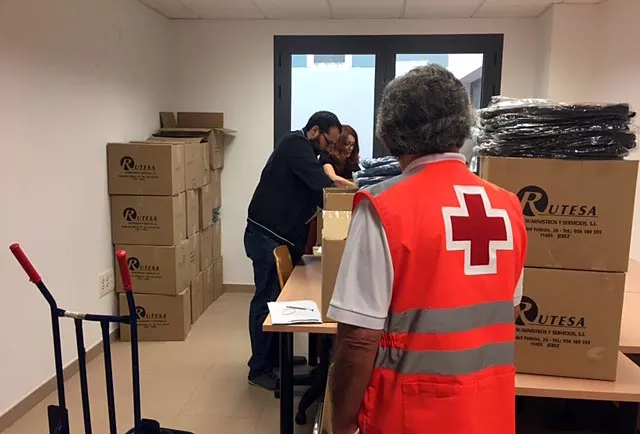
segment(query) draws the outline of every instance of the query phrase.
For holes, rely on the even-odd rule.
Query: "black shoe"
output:
[[[259,387],[269,391],[274,391],[277,387],[279,383],[279,376],[271,371],[266,373],[258,376],[254,378],[249,378],[248,383],[253,386]]]

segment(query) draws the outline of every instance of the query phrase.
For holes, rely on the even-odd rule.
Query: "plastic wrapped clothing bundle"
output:
[[[353,176],[358,178],[363,177],[390,176],[396,176],[402,173],[400,165],[396,160],[393,163],[377,166],[359,171]]]
[[[479,134],[474,138],[479,155],[543,158],[582,159],[610,159],[623,158],[631,150],[636,148],[636,137],[630,128],[631,119],[635,116],[628,104],[569,104],[530,99],[518,100],[499,97],[493,98],[490,107],[479,111],[478,118]]]
[[[368,169],[389,164],[393,163],[397,163],[397,159],[392,156],[387,156],[385,157],[373,158],[369,159],[365,159],[361,160],[360,164],[363,169]]]
[[[376,176],[378,177],[369,177],[359,178],[357,181],[358,186],[360,189],[372,186],[392,178],[393,177]]]
[[[354,173],[354,182],[361,188],[371,186],[401,174],[402,172],[399,163],[395,157],[387,156],[389,157],[384,157],[362,160],[361,165],[364,169]]]

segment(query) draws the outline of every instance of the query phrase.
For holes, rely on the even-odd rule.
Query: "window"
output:
[[[274,106],[275,114],[274,143],[289,131],[301,128],[316,110],[329,110],[335,112],[343,123],[353,126],[358,132],[362,157],[387,155],[384,147],[374,136],[375,114],[384,86],[392,79],[407,72],[415,67],[428,64],[439,64],[449,69],[462,81],[469,93],[473,106],[485,107],[492,97],[500,93],[503,35],[440,35],[435,36],[276,36],[274,40],[275,68]]]
[[[376,55],[341,55],[342,63],[324,67],[291,68],[291,119],[290,130],[296,130],[305,125],[311,115],[318,110],[327,110],[335,113],[345,123],[350,125],[359,133],[360,151],[361,158],[369,158],[373,156],[373,136],[375,75]],[[335,60],[339,56],[322,56],[324,60],[330,58]],[[358,64],[367,66],[354,66],[354,61]],[[320,56],[315,55],[315,60]]]
[[[307,56],[305,55],[292,55],[292,68],[303,68],[307,67]]]
[[[315,55],[313,56],[314,60],[314,64],[318,65],[319,64],[344,64],[345,62],[345,55]]]

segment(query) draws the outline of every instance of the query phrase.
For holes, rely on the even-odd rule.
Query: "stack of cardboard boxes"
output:
[[[216,138],[209,128],[207,132],[178,127],[161,129],[145,142],[108,144],[109,192],[111,196],[112,239],[116,249],[127,250],[139,319],[139,339],[160,341],[185,339],[192,325],[222,292],[221,222],[219,218],[213,219],[220,207],[220,169],[222,165],[222,152],[218,152],[215,160],[209,157],[211,147],[220,146],[210,142]],[[123,325],[120,338],[129,340],[129,328]],[[120,294],[120,309],[126,311],[126,298]],[[118,292],[122,292],[122,286],[117,286]]]
[[[174,140],[178,138],[189,142],[203,144],[206,155],[203,161],[209,171],[210,182],[198,190],[199,216],[198,222],[200,233],[193,236],[190,241],[194,253],[191,262],[194,266],[193,272],[199,271],[194,278],[196,290],[202,281],[202,309],[198,307],[193,315],[194,321],[223,293],[223,268],[220,209],[221,205],[221,174],[224,164],[224,147],[226,143],[236,132],[224,127],[224,115],[220,113],[192,112],[178,112],[176,117],[172,112],[164,112],[160,114],[162,128],[153,135],[152,140]],[[200,297],[194,299],[193,306],[199,306]],[[195,264],[199,264],[199,270],[196,270]],[[199,258],[194,257],[198,255],[199,250]],[[191,223],[195,225],[195,220]],[[196,249],[197,244],[200,248]]]
[[[580,161],[484,157],[481,162],[481,177],[516,194],[520,200],[529,238],[529,245],[523,284],[524,292],[520,316],[516,322],[516,367],[518,372],[614,381],[616,373],[625,277],[628,266],[638,164],[634,161]]]

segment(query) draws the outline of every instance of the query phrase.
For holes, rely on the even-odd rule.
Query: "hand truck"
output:
[[[141,410],[137,318],[131,278],[127,262],[126,252],[122,250],[115,252],[118,263],[129,310],[128,315],[103,315],[73,312],[59,308],[54,298],[21,248],[19,244],[12,244],[10,250],[24,270],[32,283],[37,287],[46,300],[50,307],[53,338],[58,400],[58,405],[52,405],[48,407],[49,434],[69,434],[69,420],[66,405],[61,341],[59,320],[63,317],[74,319],[84,422],[85,434],[92,434],[84,337],[83,328],[83,321],[100,322],[102,335],[109,421],[109,434],[117,434],[110,334],[110,323],[129,324],[131,329],[131,351],[134,413],[134,427],[125,434],[194,434],[184,431],[162,428],[157,421],[141,418]]]

